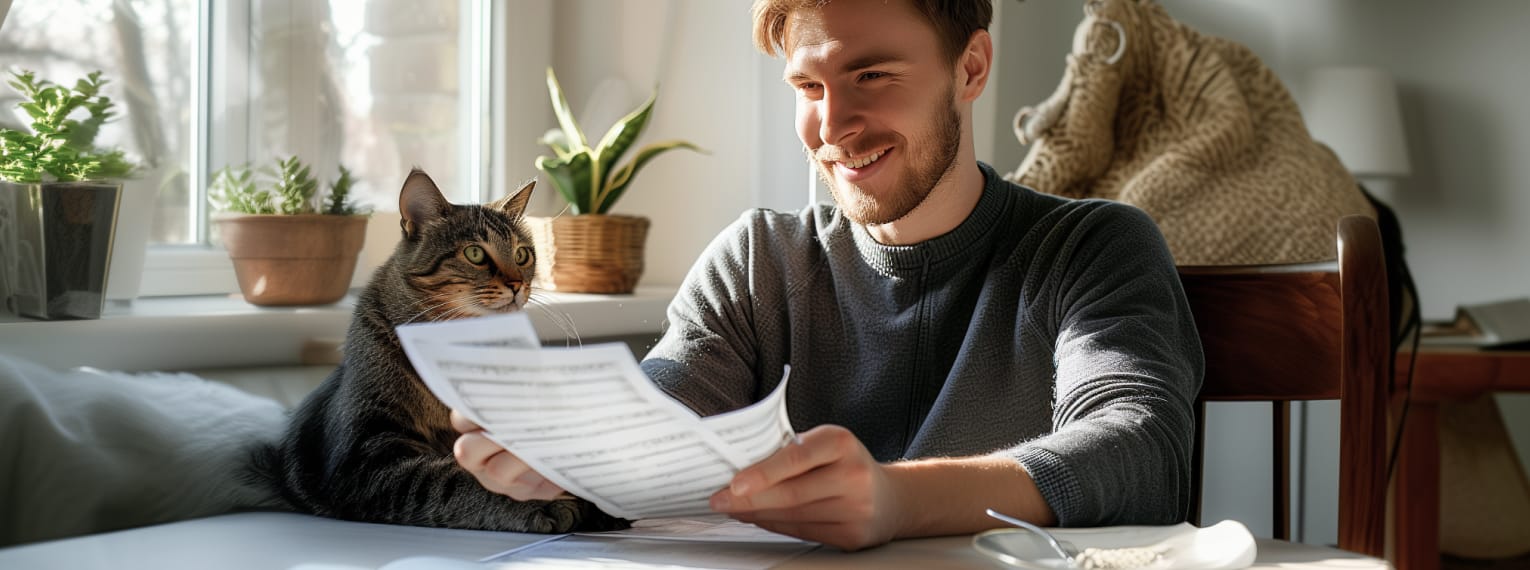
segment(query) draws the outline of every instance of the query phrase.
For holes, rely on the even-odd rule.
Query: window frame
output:
[[[214,165],[254,162],[249,110],[258,97],[251,90],[250,68],[259,60],[245,54],[253,53],[251,25],[256,1],[279,2],[288,10],[312,9],[309,0],[199,0],[197,42],[191,60],[197,68],[191,90],[195,115],[191,125],[193,145],[188,172],[194,204],[187,210],[195,244],[148,244],[139,297],[230,294],[239,292],[232,265],[224,248],[210,243],[211,213],[205,192]],[[457,0],[459,23],[459,69],[465,89],[456,110],[462,127],[460,179],[469,186],[467,199],[480,203],[487,201],[504,178],[506,127],[504,82],[506,55],[527,47],[538,38],[506,33],[508,9],[490,0]],[[363,283],[378,260],[361,260],[352,286]],[[538,11],[551,27],[550,4]],[[212,145],[214,127],[223,133],[218,145]],[[293,74],[317,73],[298,67]],[[302,63],[314,60],[298,58],[293,61]]]

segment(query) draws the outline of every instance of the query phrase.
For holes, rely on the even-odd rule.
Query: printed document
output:
[[[617,343],[569,348],[541,348],[529,320],[523,313],[397,327],[398,337],[417,372],[437,398],[484,428],[487,435],[560,487],[592,502],[611,515],[632,519],[709,514],[708,496],[725,487],[736,472],[764,458],[796,439],[786,415],[784,396],[789,370],[768,397],[746,408],[704,419],[660,390],[643,372],[625,344]]]

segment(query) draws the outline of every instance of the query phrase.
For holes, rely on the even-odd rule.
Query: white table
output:
[[[442,556],[472,561],[541,539],[546,535],[438,529],[347,522],[296,514],[257,512],[228,515],[0,549],[0,569],[61,569],[275,569],[332,570],[376,567],[401,558],[416,556]],[[968,536],[899,541],[859,553],[844,553],[824,547],[781,565],[782,570],[865,568],[897,568],[994,570],[1000,567],[972,550]],[[1385,562],[1344,551],[1261,539],[1255,568],[1361,569],[1386,567]]]

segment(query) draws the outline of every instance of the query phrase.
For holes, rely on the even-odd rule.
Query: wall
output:
[[[703,249],[721,229],[752,205],[757,191],[757,106],[762,93],[781,84],[763,85],[751,42],[747,1],[669,0],[637,3],[602,0],[567,0],[556,3],[553,62],[575,113],[583,119],[591,107],[626,111],[639,105],[656,81],[661,89],[651,123],[638,144],[676,138],[690,140],[709,151],[704,155],[678,149],[659,157],[646,166],[613,212],[647,216],[652,219],[643,284],[678,284]],[[598,138],[616,117],[609,112],[584,126],[589,137]]]
[[[1530,193],[1525,190],[1530,172],[1530,110],[1522,103],[1530,88],[1530,67],[1522,60],[1530,45],[1522,29],[1530,19],[1530,2],[1500,0],[1447,3],[1420,0],[1164,0],[1172,15],[1200,30],[1246,44],[1299,95],[1307,71],[1320,65],[1379,66],[1397,79],[1413,173],[1381,197],[1395,208],[1404,229],[1408,262],[1417,278],[1425,319],[1449,318],[1457,304],[1530,295],[1530,266],[1524,253],[1530,246]],[[1004,23],[1012,40],[1003,45],[997,58],[1008,72],[1000,86],[1002,117],[1048,96],[1056,86],[1075,25],[1082,17],[1081,2],[1009,2]],[[1246,490],[1268,488],[1270,459],[1236,442],[1268,440],[1268,412],[1249,404],[1213,406],[1208,415],[1208,481],[1228,476],[1240,485],[1207,489],[1207,519],[1231,514],[1257,523],[1268,520],[1268,499]],[[1326,435],[1336,430],[1335,407],[1330,402],[1309,405],[1307,502],[1309,542],[1331,542],[1333,535],[1334,476],[1337,453]],[[1530,397],[1503,395],[1498,400],[1524,458],[1530,442]],[[1025,151],[1005,129],[996,135],[995,147],[1002,169],[1014,169]],[[1268,521],[1250,527],[1267,533]]]

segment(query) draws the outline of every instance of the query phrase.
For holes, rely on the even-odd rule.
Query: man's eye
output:
[[[798,96],[804,99],[811,100],[816,100],[820,98],[823,92],[822,85],[818,83],[807,83],[797,85],[795,89]]]
[[[475,245],[471,245],[464,248],[463,253],[464,257],[471,263],[478,265],[483,265],[486,255],[486,254],[482,247]]]
[[[866,81],[873,80],[883,78],[887,76],[887,74],[883,72],[874,71],[864,72],[859,76],[862,81]]]

